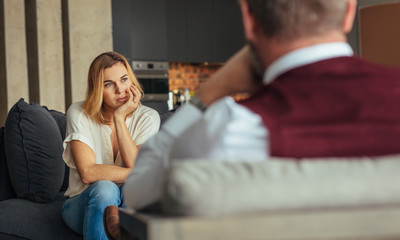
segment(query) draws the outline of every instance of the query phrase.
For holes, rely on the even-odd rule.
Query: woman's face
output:
[[[103,85],[104,83],[103,98],[103,106],[104,110],[114,110],[123,104],[127,101],[129,97],[128,90],[130,85],[132,84],[130,79],[126,67],[121,63],[117,63],[111,67],[104,70],[104,78]]]

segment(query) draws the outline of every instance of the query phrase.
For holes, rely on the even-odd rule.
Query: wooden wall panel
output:
[[[1,57],[0,66],[0,126],[4,125],[7,113],[12,106],[22,97],[29,101],[27,60],[26,43],[25,26],[25,9],[24,0],[1,0],[0,3],[1,12],[0,43],[0,59]]]
[[[84,100],[86,94],[88,69],[93,59],[101,53],[108,51],[112,51],[113,47],[112,42],[112,31],[111,0],[87,0],[83,1],[79,0],[69,0],[67,4],[68,11],[67,9],[66,21],[68,22],[67,36],[69,45],[64,47],[67,49],[69,57],[68,61],[70,65],[68,71],[69,71],[70,79],[65,80],[70,82],[71,95],[67,104],[67,106],[72,102],[80,101]]]
[[[72,102],[84,100],[87,84],[87,74],[90,63],[96,56],[103,52],[112,50],[112,19],[111,0],[0,0],[0,126],[4,126],[7,114],[9,110],[19,98],[24,98],[26,102],[36,101],[52,109],[65,112]]]

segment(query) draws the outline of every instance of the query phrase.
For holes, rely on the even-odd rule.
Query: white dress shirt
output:
[[[268,129],[263,125],[261,117],[239,104],[235,103],[231,97],[225,97],[209,107],[204,114],[191,104],[181,107],[162,127],[159,133],[153,137],[140,148],[135,167],[129,176],[124,187],[124,198],[127,206],[136,209],[146,206],[159,200],[162,190],[163,179],[171,161],[206,159],[213,161],[266,161],[269,155]],[[322,60],[336,57],[353,55],[351,47],[345,43],[327,43],[300,49],[283,56],[273,63],[264,74],[264,83],[268,84],[281,74],[291,69]]]

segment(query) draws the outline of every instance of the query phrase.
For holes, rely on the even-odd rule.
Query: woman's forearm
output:
[[[138,147],[133,141],[125,122],[125,119],[117,117],[114,117],[114,121],[117,137],[117,139],[119,147],[119,151],[123,164],[123,166],[129,168],[133,168],[134,166],[138,151]]]
[[[95,159],[95,155],[93,151],[89,146],[84,143],[80,141],[71,141],[71,148],[74,160],[75,166],[81,179],[83,183],[88,184],[101,180],[108,180],[117,183],[124,183],[131,170],[131,168],[118,167],[118,166],[102,164],[97,164]]]
[[[97,181],[102,180],[106,180],[111,181],[115,183],[124,183],[125,181],[132,169],[130,168],[119,167],[114,165],[97,164],[93,164],[93,165],[85,167],[79,172],[82,182],[86,184],[90,184]]]

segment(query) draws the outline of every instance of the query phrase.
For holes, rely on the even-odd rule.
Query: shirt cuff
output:
[[[203,113],[195,106],[189,103],[187,104],[186,104],[176,111],[173,116],[164,123],[162,128],[171,135],[175,137],[180,136],[180,135],[203,117]]]

